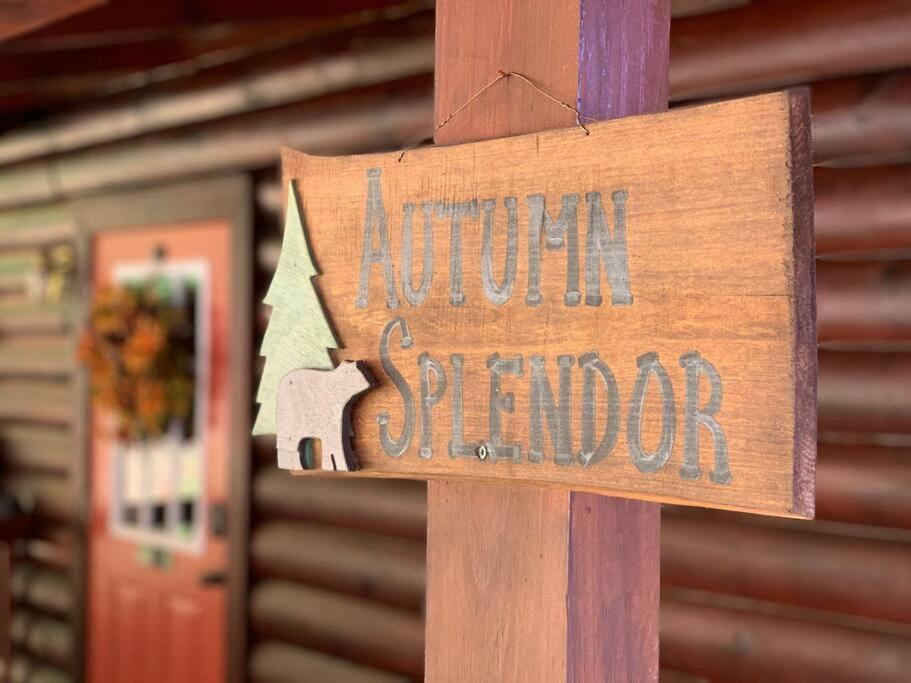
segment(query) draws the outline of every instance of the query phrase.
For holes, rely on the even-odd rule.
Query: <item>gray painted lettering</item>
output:
[[[546,236],[546,247],[550,250],[562,249],[565,243],[567,250],[567,278],[564,304],[571,307],[580,303],[579,278],[579,261],[577,207],[579,200],[579,194],[567,194],[562,196],[560,213],[555,223],[545,207],[545,198],[543,194],[527,195],[529,214],[528,232],[529,236],[529,255],[528,286],[525,303],[530,306],[539,306],[543,300],[540,291],[540,246],[542,229]]]
[[[653,473],[665,465],[672,452],[676,429],[676,408],[674,400],[673,387],[669,376],[659,361],[657,353],[651,352],[639,356],[637,360],[639,371],[634,387],[630,405],[627,428],[627,439],[630,458],[640,471],[646,473]],[[646,453],[642,445],[642,416],[649,379],[652,373],[658,380],[662,396],[662,432],[658,447],[654,453]]]
[[[573,461],[571,438],[571,369],[574,363],[574,357],[570,355],[559,355],[557,359],[559,370],[559,406],[555,405],[553,394],[545,369],[545,359],[541,356],[532,356],[528,358],[532,369],[529,405],[529,437],[530,443],[529,458],[530,462],[543,462],[543,420],[545,414],[555,454],[554,459],[559,465],[570,465]]]
[[[433,255],[433,234],[432,215],[433,203],[426,201],[421,204],[423,216],[423,249],[421,281],[418,290],[413,289],[413,222],[414,204],[409,202],[404,205],[404,217],[402,251],[401,276],[403,293],[406,300],[413,306],[418,306],[422,304],[428,295],[432,282],[434,262]]]
[[[478,218],[478,204],[476,200],[461,202],[437,202],[435,206],[437,218],[451,218],[450,269],[450,304],[454,306],[464,306],[465,300],[462,278],[462,249],[461,222],[463,217]]]
[[[585,270],[586,293],[585,304],[591,306],[598,306],[602,304],[601,287],[601,262],[603,261],[611,291],[611,304],[616,305],[628,305],[632,303],[632,295],[630,290],[626,236],[626,211],[627,191],[619,190],[611,194],[615,215],[614,235],[610,234],[602,205],[600,192],[588,192],[585,197],[588,210],[588,225],[586,241]]]
[[[502,426],[501,413],[505,411],[510,413],[514,412],[514,396],[512,392],[501,393],[501,375],[508,374],[523,376],[522,355],[511,358],[501,358],[498,353],[494,353],[487,359],[487,366],[490,371],[489,424],[489,445],[492,462],[496,462],[498,458],[511,459],[517,463],[521,462],[521,447],[518,443],[504,444],[502,440]]]
[[[507,211],[507,241],[503,280],[501,284],[497,284],[494,279],[493,268],[493,236],[495,199],[486,199],[482,201],[482,208],[484,216],[481,251],[481,273],[484,292],[489,301],[497,306],[503,305],[510,299],[516,278],[517,260],[518,227],[517,202],[515,197],[505,197],[504,201]]]
[[[451,354],[450,359],[453,370],[452,397],[452,422],[451,429],[452,437],[448,447],[450,457],[476,457],[477,450],[482,444],[478,442],[464,443],[464,434],[463,392],[462,369],[465,357],[461,354]]]
[[[422,352],[417,360],[420,370],[420,386],[421,432],[419,453],[420,457],[428,459],[432,457],[432,441],[431,408],[441,400],[446,391],[447,383],[445,372],[439,362],[430,356],[427,352]],[[432,391],[431,373],[436,386]]]
[[[399,438],[395,439],[390,436],[388,425],[391,416],[386,412],[379,413],[376,417],[379,428],[381,445],[386,454],[393,457],[400,457],[409,447],[413,436],[415,416],[412,392],[404,377],[399,373],[389,356],[389,343],[392,332],[397,326],[401,332],[400,348],[405,349],[412,347],[413,342],[408,325],[402,317],[396,317],[388,322],[381,333],[379,351],[381,366],[401,395],[403,404],[404,423]]]
[[[372,168],[367,171],[368,187],[359,287],[355,304],[356,308],[366,308],[368,303],[369,278],[372,264],[381,262],[386,291],[387,308],[396,309],[399,304],[396,292],[386,217],[380,181],[381,168]],[[373,230],[375,224],[379,243],[377,249],[373,249]]]
[[[620,421],[620,397],[617,383],[611,370],[598,356],[597,352],[592,351],[579,357],[579,363],[583,370],[582,424],[581,449],[579,460],[584,467],[604,460],[610,453],[618,440]],[[596,436],[596,378],[600,378],[605,390],[607,407],[605,416],[604,433],[596,448],[594,444]]]
[[[684,463],[679,473],[683,479],[694,480],[699,479],[701,475],[699,464],[699,426],[704,425],[711,433],[714,446],[714,467],[710,477],[712,482],[718,484],[728,484],[732,479],[729,467],[727,442],[722,428],[715,416],[720,408],[722,397],[722,385],[720,377],[715,367],[694,351],[681,356],[680,363],[686,372]],[[699,383],[702,372],[708,376],[710,387],[710,396],[705,406],[700,409],[698,403]]]

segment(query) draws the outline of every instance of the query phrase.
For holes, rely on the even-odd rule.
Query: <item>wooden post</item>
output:
[[[658,681],[659,548],[660,513],[657,504],[559,490],[429,481],[426,680]],[[502,70],[523,73],[559,100],[575,104],[587,118],[605,119],[663,110],[667,107],[669,0],[438,0],[437,7],[436,121],[443,121]],[[575,125],[575,116],[516,78],[499,81],[436,133],[436,143],[455,143]]]
[[[0,683],[11,681],[12,655],[11,629],[12,613],[12,541],[0,540],[0,658],[3,664],[3,672],[0,676]]]

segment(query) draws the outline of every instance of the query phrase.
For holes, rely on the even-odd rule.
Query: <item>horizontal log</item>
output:
[[[889,0],[867,0],[863,2],[833,2],[818,0],[795,3],[791,0],[755,0],[744,7],[672,22],[670,40],[670,95],[673,100],[701,98],[749,92],[838,76],[877,72],[907,66],[911,61],[911,4]]]
[[[906,113],[911,103],[911,68],[898,71],[865,76],[834,79],[812,84],[811,90],[812,112],[813,116],[812,131],[814,159],[817,163],[837,161],[838,165],[864,165],[907,162],[911,155],[911,117]]]
[[[27,274],[14,274],[12,275],[0,273],[0,308],[7,307],[13,308],[28,304],[31,299],[31,292],[38,289],[37,278]]]
[[[254,632],[257,636],[310,647],[365,665],[413,676],[421,676],[423,672],[424,642],[424,626],[422,617],[389,607],[285,581],[264,581],[255,586],[250,595],[249,609]]]
[[[661,578],[664,585],[689,588],[900,622],[911,623],[911,545],[814,533],[812,523],[802,531],[726,521],[665,511],[662,517]]]
[[[423,605],[425,586],[425,544],[418,541],[391,538],[385,535],[306,523],[273,522],[259,525],[252,534],[250,551],[253,572],[259,576],[289,579],[417,610]]]
[[[661,667],[658,673],[658,683],[710,683],[707,678],[697,675]]]
[[[751,0],[671,0],[671,15],[672,19],[676,19],[691,16],[696,16],[729,9],[746,5]]]
[[[36,128],[14,131],[0,138],[0,163],[8,164],[161,131],[305,100],[325,94],[432,72],[433,52],[431,36],[415,36],[409,40],[360,51],[339,54],[287,67],[273,67],[240,77],[232,82],[202,87],[194,91],[151,95],[100,111],[64,116]],[[813,58],[813,50],[835,51],[844,59],[861,58],[865,65],[860,71],[880,71],[892,64],[902,65],[908,62],[877,41],[852,40],[824,39],[827,31],[866,32],[892,20],[887,36],[894,36],[901,26],[882,2],[846,23],[843,14],[817,3],[804,11],[813,18],[810,44],[806,44],[806,31],[793,9],[766,1],[749,4],[744,0],[676,0],[672,7],[675,18],[706,14],[710,15],[672,23],[671,87],[674,99],[703,96],[708,92],[746,92],[757,87],[740,87],[752,75],[764,82],[800,83],[821,69],[826,74],[845,73],[824,58]],[[878,107],[900,83],[884,83],[885,92],[866,86],[860,94],[847,82],[819,91],[820,102],[842,104],[860,96],[865,104],[863,113],[827,120],[820,130],[830,123],[836,124],[832,134],[846,141],[839,144],[850,147],[849,136],[862,145],[864,137],[856,128],[862,119],[868,145],[876,145]],[[717,83],[709,79],[693,93],[687,83],[709,67]],[[801,51],[777,49],[799,30],[795,43],[802,46]],[[775,56],[774,61],[737,56],[756,50]],[[788,65],[800,65],[809,59],[813,74],[798,66],[796,73],[780,70]],[[818,138],[822,152],[832,135]],[[758,30],[755,26],[772,24],[776,30]],[[729,50],[731,43],[737,48],[731,56],[718,52]],[[734,11],[711,14],[732,7]],[[698,38],[712,32],[708,40]],[[716,30],[720,21],[725,30]],[[891,126],[902,126],[901,120]]]
[[[820,341],[847,340],[911,340],[911,261],[841,262],[824,262],[817,264],[817,333]]]
[[[249,675],[252,683],[297,683],[301,681],[335,681],[347,683],[408,683],[408,677],[357,665],[347,660],[293,645],[272,641],[266,641],[253,646],[250,655]]]
[[[820,431],[911,433],[911,353],[882,353],[819,351],[818,422]]]
[[[54,23],[63,21],[79,13],[94,9],[105,4],[106,0],[68,0],[64,2],[41,2],[7,5],[0,6],[0,40],[6,42],[23,35],[36,32]]]
[[[0,306],[5,306],[10,305],[14,306],[27,304],[29,301],[29,286],[24,277],[14,276],[8,276],[0,275]]]
[[[434,65],[433,35],[417,35],[395,42],[386,41],[368,49],[355,49],[289,66],[270,67],[246,73],[230,82],[203,86],[191,92],[176,92],[150,95],[100,110],[62,116],[34,127],[12,131],[0,137],[0,164],[6,165],[48,155],[59,154],[160,131],[307,100],[333,93],[397,80],[415,75],[432,73]],[[699,15],[745,5],[749,0],[672,0],[672,15],[676,18]]]
[[[256,255],[258,267],[268,274],[273,273],[277,265],[279,256],[281,249],[281,241],[279,236],[275,238],[263,240],[257,245]],[[281,210],[277,206],[275,210]]]
[[[16,562],[14,569],[11,587],[11,595],[15,601],[46,613],[62,616],[68,615],[73,606],[73,585],[66,573],[23,562]]]
[[[0,335],[33,334],[37,333],[50,334],[59,334],[68,330],[70,326],[69,315],[63,310],[59,308],[39,307],[18,307],[14,309],[0,309]]]
[[[67,527],[53,526],[49,532],[41,533],[37,531],[26,541],[24,558],[29,561],[45,567],[61,570],[69,570],[72,565],[76,540],[72,529]]]
[[[907,529],[911,529],[911,449],[873,446],[819,443],[816,478],[816,514],[818,519]]]
[[[16,130],[0,137],[0,164],[5,165],[47,155],[62,153],[142,135],[302,101],[333,93],[433,72],[434,52],[432,36],[418,36],[410,39],[332,55],[289,66],[274,67],[243,75],[232,82],[201,87],[193,91],[150,95],[100,110],[62,117],[31,129]]]
[[[37,473],[23,474],[16,473],[5,477],[3,481],[3,488],[19,500],[39,518],[59,522],[77,524],[76,506],[71,484],[65,477]]]
[[[427,91],[429,83],[418,90],[392,99],[374,95],[363,100],[355,107],[338,105],[334,108],[314,105],[294,106],[261,116],[241,117],[200,129],[181,130],[14,166],[0,176],[0,208],[57,199],[103,189],[123,188],[212,172],[265,167],[277,164],[281,147],[286,146],[314,153],[350,153],[397,147],[428,136],[432,130],[433,106]]]
[[[19,608],[14,610],[10,631],[13,644],[17,649],[25,650],[30,656],[60,667],[69,667],[73,654],[73,636],[71,626],[66,622],[55,618],[44,616],[30,610]]]
[[[75,222],[71,220],[53,224],[36,226],[15,230],[0,230],[0,249],[20,249],[37,246],[41,246],[70,241],[75,237],[77,230]]]
[[[252,497],[256,514],[268,517],[284,517],[423,540],[426,534],[426,487],[420,482],[367,480],[321,477],[308,478],[294,477],[272,465],[261,468],[254,477]]]
[[[73,433],[68,429],[51,429],[44,425],[10,424],[0,424],[0,461],[10,468],[21,470],[46,470],[51,472],[66,473],[74,465],[77,445]]]
[[[75,370],[75,359],[72,344],[67,336],[41,336],[23,336],[8,341],[0,339],[0,376],[29,376],[53,378],[65,377]]]
[[[805,683],[809,681],[825,681],[829,683],[853,683],[857,681],[876,681],[880,683],[904,683],[911,668],[911,640],[900,636],[801,619],[762,614],[757,611],[714,606],[662,596],[660,654],[662,665],[705,676],[714,683],[740,683],[744,681],[775,681],[779,683]],[[854,586],[845,585],[844,590],[849,592]]]
[[[70,683],[73,679],[69,673],[51,666],[38,662],[24,655],[18,654],[13,657],[9,683]],[[5,663],[0,659],[0,680],[5,680]]]
[[[886,166],[854,169],[837,169],[817,168],[814,173],[815,189],[815,229],[818,254],[848,251],[899,249],[911,248],[911,166]]]
[[[36,380],[0,379],[0,421],[20,421],[59,425],[66,425],[72,423],[76,416],[75,395],[71,385],[66,382]]]
[[[19,278],[24,280],[36,274],[41,268],[43,261],[41,250],[37,248],[31,248],[19,250],[9,250],[0,252],[0,276],[7,278]]]

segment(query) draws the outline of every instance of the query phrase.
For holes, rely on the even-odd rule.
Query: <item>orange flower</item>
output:
[[[158,322],[147,316],[142,316],[136,321],[135,328],[131,335],[127,338],[122,351],[123,362],[128,372],[138,374],[145,372],[153,363],[156,357],[165,345],[166,339],[165,331]]]

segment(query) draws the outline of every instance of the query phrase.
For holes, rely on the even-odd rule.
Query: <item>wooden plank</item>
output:
[[[70,674],[57,668],[41,663],[21,654],[17,654],[13,657],[10,672],[10,683],[69,683],[73,680]],[[0,660],[0,680],[3,680],[3,676],[6,670],[4,661]]]
[[[72,221],[29,227],[25,229],[15,230],[0,230],[0,249],[20,249],[37,246],[42,246],[71,240],[76,235],[76,225]]]
[[[267,641],[253,646],[250,656],[250,678],[253,683],[297,683],[301,681],[334,681],[348,683],[408,683],[409,677],[357,665],[349,661],[293,645],[272,641]]]
[[[39,29],[47,25],[85,11],[103,6],[107,0],[30,0],[26,2],[3,3],[0,7],[0,40],[7,40]]]
[[[750,2],[750,0],[672,0],[671,7],[671,15],[672,19],[677,19],[689,16],[696,16],[744,6]]]
[[[22,425],[13,423],[0,425],[0,456],[5,466],[12,470],[44,470],[65,475],[74,464],[76,442],[67,429],[49,429],[44,425]]]
[[[426,674],[429,680],[446,680],[447,676],[460,680],[523,680],[525,672],[534,672],[543,680],[567,680],[568,655],[567,585],[569,581],[569,565],[565,558],[572,530],[566,522],[567,494],[541,488],[529,490],[512,487],[474,485],[469,491],[466,486],[431,487],[429,501],[431,513],[427,534],[443,543],[466,536],[474,540],[467,553],[460,548],[430,546],[428,552],[428,608]],[[509,520],[509,533],[477,510],[495,509],[502,520]],[[528,514],[529,509],[539,510],[539,514]]]
[[[17,562],[13,575],[11,586],[11,592],[14,600],[42,612],[59,616],[67,616],[72,608],[72,584],[66,573],[25,562]]]
[[[71,566],[74,542],[71,530],[64,527],[58,527],[46,538],[37,538],[33,536],[25,544],[25,558],[32,562],[61,570],[69,570]]]
[[[69,624],[62,620],[41,615],[30,610],[19,608],[14,611],[11,633],[14,646],[25,651],[32,657],[59,667],[68,668],[73,652],[72,630]]]
[[[416,482],[396,481],[358,481],[347,479],[329,479],[295,480],[275,468],[274,461],[258,471],[252,484],[252,499],[256,514],[262,517],[281,517],[315,522],[417,539],[425,538],[427,509],[425,485]]]
[[[5,591],[0,597],[0,631],[4,635],[0,641],[0,662],[10,662],[12,658],[12,639],[11,635],[12,611],[12,597]],[[13,540],[0,539],[0,579],[4,585],[11,583],[13,568]],[[10,683],[12,670],[4,670],[0,678],[3,683]]]
[[[874,164],[905,163],[911,158],[911,117],[897,114],[911,105],[911,68],[898,71],[859,77],[840,78],[812,84],[813,135],[814,161],[840,165],[867,166]]]
[[[911,545],[899,542],[843,537],[815,532],[813,525],[807,523],[803,531],[765,527],[761,525],[697,517],[665,510],[662,521],[662,584],[707,591],[903,623],[911,623]]]
[[[789,0],[764,0],[725,12],[674,21],[671,31],[670,87],[672,100],[681,100],[749,92],[833,77],[875,72],[906,67],[911,61],[911,41],[906,40],[911,28],[911,4],[891,0],[867,0],[863,2],[793,2]]]
[[[48,381],[33,379],[0,379],[0,422],[19,421],[42,423],[63,426],[70,424],[74,418],[75,410],[72,388],[67,382]]]
[[[814,621],[812,614],[796,617],[762,613],[763,602],[743,601],[739,608],[702,604],[694,600],[683,600],[676,596],[662,596],[661,635],[661,662],[666,666],[706,676],[714,683],[738,683],[744,681],[775,681],[779,683],[804,683],[808,681],[827,681],[842,683],[857,681],[880,681],[884,683],[904,683],[911,666],[911,638],[870,630]]]
[[[11,309],[0,309],[0,335],[33,334],[58,334],[66,331],[70,325],[70,320],[67,311],[61,307],[37,306],[30,306]]]
[[[820,443],[817,467],[817,518],[822,519],[897,528],[911,529],[911,449],[907,448]]]
[[[911,434],[911,353],[903,352],[885,353],[819,351],[819,430],[827,431],[872,433],[877,432]]]
[[[324,104],[283,108],[263,116],[239,117],[198,130],[176,131],[20,165],[0,176],[0,207],[4,208],[57,199],[101,190],[151,184],[219,171],[270,167],[278,161],[278,150],[285,145],[316,152],[353,152],[396,147],[426,137],[432,130],[432,114],[426,85],[418,88],[424,94],[404,93],[392,102],[386,96],[365,98],[354,111],[348,102],[331,106]]]
[[[65,478],[41,473],[17,474],[4,477],[4,489],[11,493],[31,509],[38,518],[46,520],[68,524],[77,524],[76,507],[71,490]]]
[[[911,340],[911,261],[902,260],[867,262],[820,262],[817,267],[818,337],[819,341],[894,340]]]
[[[577,128],[448,148],[359,157],[325,158],[285,152],[285,175],[299,187],[312,252],[323,273],[316,279],[327,314],[344,348],[335,357],[367,360],[380,388],[367,393],[353,408],[354,447],[366,475],[441,477],[555,484],[631,497],[795,515],[812,514],[812,463],[815,451],[815,314],[813,308],[813,250],[809,208],[806,99],[801,95],[783,93],[592,125],[588,136]],[[389,268],[402,272],[402,205],[433,199],[449,202],[542,195],[555,216],[561,194],[594,190],[616,194],[604,211],[627,226],[628,260],[612,276],[602,304],[600,264],[586,269],[583,301],[580,271],[545,261],[539,266],[518,226],[531,225],[532,210],[517,202],[514,290],[500,300],[467,257],[463,266],[450,250],[450,220],[433,220],[433,264],[456,263],[463,276],[433,274],[426,301],[398,302],[404,286],[370,262],[367,238],[374,239],[375,226],[363,219],[364,200],[382,203],[388,216]],[[582,433],[584,407],[562,398],[568,429],[553,452],[544,427],[536,438],[528,434],[543,422],[536,382],[548,382],[557,396],[556,364],[569,393],[579,391],[586,352],[596,352],[614,374],[623,408],[614,424],[616,451],[577,463],[573,448],[593,449],[597,430]],[[717,369],[725,403],[717,415],[728,446],[730,478],[720,460],[711,477],[682,477],[683,437],[673,442],[677,414],[683,414],[684,369],[693,350]],[[656,353],[677,393],[664,403],[669,420],[636,418],[634,386],[645,387],[647,353]],[[435,362],[432,375],[450,388],[427,393],[434,420],[403,408],[403,395],[417,397],[421,369],[415,359],[425,350]],[[645,464],[628,434],[654,445],[663,429],[675,455],[656,467]],[[462,254],[482,253],[481,219],[465,218],[460,225]],[[468,444],[480,438],[495,454],[482,462],[469,444],[449,458],[446,445],[454,440]],[[704,467],[719,455],[712,438],[701,439],[699,455]],[[599,395],[592,403],[603,421],[609,400]],[[504,261],[504,239],[491,252],[494,265]],[[519,171],[504,175],[495,160],[505,158]],[[461,354],[461,382],[450,354]],[[377,344],[396,349],[378,360]],[[413,350],[398,350],[402,337],[413,341]],[[389,427],[375,424],[380,414],[388,415]],[[394,372],[404,378],[405,385],[393,384]],[[338,240],[340,226],[352,239]],[[331,187],[319,180],[334,177]]]
[[[424,603],[425,579],[425,547],[424,542],[393,538],[386,534],[347,530],[329,526],[307,523],[271,522],[259,524],[254,530],[251,539],[251,568],[259,576],[293,580],[420,611]]]
[[[75,371],[75,355],[69,337],[38,335],[18,337],[11,340],[0,340],[0,376],[28,376],[48,378],[64,378]]]
[[[284,581],[266,581],[256,585],[250,595],[250,614],[253,630],[258,636],[310,647],[366,665],[412,676],[420,676],[423,671],[423,620],[414,614],[362,600]]]
[[[433,36],[417,36],[410,39],[326,56],[293,65],[244,70],[243,74],[226,83],[202,86],[190,91],[157,94],[91,112],[65,115],[37,127],[12,131],[0,138],[0,164],[8,164],[50,154],[60,154],[93,145],[113,142],[134,136],[156,132],[297,102],[347,90],[433,72]]]
[[[472,527],[455,525],[443,509],[447,499],[460,501],[457,518],[500,519],[500,501],[484,487],[453,480],[429,483],[428,565],[444,564],[454,551],[470,566],[489,567],[496,577],[513,568],[511,580],[484,582],[482,591],[497,598],[501,611],[482,609],[455,620],[449,606],[454,603],[476,604],[481,584],[463,584],[464,591],[458,594],[431,573],[428,588],[428,645],[438,655],[428,662],[428,676],[443,679],[457,669],[480,674],[480,680],[503,677],[498,653],[486,661],[464,656],[476,646],[475,633],[494,633],[538,644],[540,650],[552,651],[551,640],[564,635],[563,680],[573,673],[566,662],[570,635],[577,646],[593,651],[603,647],[603,633],[617,634],[634,621],[642,627],[642,639],[623,653],[623,665],[613,669],[641,681],[655,680],[657,667],[658,548],[659,510],[655,504],[605,501],[595,505],[592,494],[549,491],[542,506],[540,491],[513,489],[509,497],[518,520],[532,528],[552,527],[551,514],[558,518],[557,528],[530,554],[509,553],[510,547],[523,548],[524,538],[502,534],[497,540],[497,549],[503,559],[497,566],[487,563],[488,547],[479,543]],[[477,90],[497,69],[521,69],[553,86],[571,87],[577,107],[599,110],[619,101],[618,116],[666,109],[668,1],[632,4],[581,2],[568,13],[566,4],[521,2],[440,4],[437,9],[438,99],[454,99]],[[558,614],[560,604],[573,605],[555,634],[541,629],[535,614],[528,620],[524,590],[541,579],[534,571],[536,563],[565,567],[565,594],[555,594],[555,604],[541,605],[546,614]],[[466,112],[476,127],[472,138],[514,134],[515,117],[490,109],[482,97]],[[525,111],[522,120],[538,129],[548,127],[551,111],[540,105],[537,92],[512,91],[508,105]],[[633,558],[620,554],[616,540],[596,532],[600,516],[624,520],[621,539],[639,547]],[[608,580],[600,582],[587,597],[588,609],[579,609],[578,598],[592,572],[604,577],[603,567],[609,567]],[[603,65],[602,79],[597,88],[584,88],[582,74],[595,72]],[[516,677],[538,678],[542,674],[522,662]],[[470,46],[467,59],[448,56],[464,45]],[[574,527],[577,510],[593,519]],[[608,600],[619,592],[632,598],[619,603]],[[437,108],[436,116],[441,122],[452,110]],[[637,562],[640,552],[652,559],[645,567]],[[615,678],[608,670],[596,675],[604,681]],[[632,606],[646,607],[640,615],[630,614]],[[464,136],[449,139],[461,143],[471,138]],[[509,45],[505,53],[494,46]]]
[[[858,169],[816,169],[814,175],[816,197],[815,208],[817,251],[821,254],[837,252],[906,249],[911,247],[911,166],[884,166]]]

